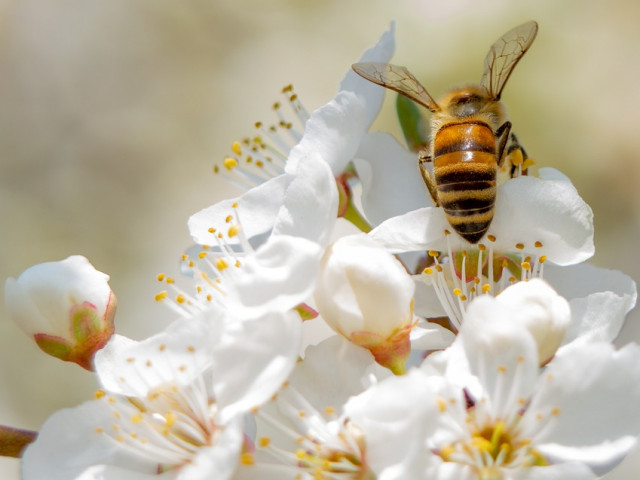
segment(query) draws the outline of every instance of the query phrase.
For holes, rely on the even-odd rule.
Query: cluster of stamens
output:
[[[434,287],[435,292],[451,322],[451,326],[456,330],[460,328],[466,307],[470,301],[481,295],[497,295],[510,285],[517,282],[543,277],[543,266],[547,257],[540,252],[544,245],[538,241],[534,242],[533,248],[522,243],[514,244],[513,253],[504,253],[495,251],[496,236],[490,234],[485,237],[488,243],[480,243],[474,248],[452,251],[449,241],[446,253],[433,250],[428,252],[427,266],[423,270],[421,279]],[[447,229],[445,235],[448,240],[450,233]]]
[[[192,315],[209,307],[212,302],[224,303],[224,299],[226,295],[225,282],[230,280],[242,265],[242,257],[254,250],[243,232],[239,216],[237,212],[237,203],[233,203],[232,208],[232,214],[227,215],[224,220],[224,228],[209,227],[213,245],[197,245],[181,257],[181,269],[183,273],[195,280],[195,293],[189,293],[177,285],[174,279],[162,273],[157,275],[157,280],[167,288],[156,294],[155,300],[165,304],[182,316]]]
[[[108,394],[101,390],[96,393],[96,398],[106,403],[111,414],[113,423],[96,425],[95,433],[103,436],[109,441],[126,446],[127,451],[134,453],[145,459],[158,462],[158,473],[179,467],[192,460],[194,456],[201,447],[214,445],[222,429],[215,422],[216,404],[208,396],[204,379],[200,375],[186,385],[172,383],[149,388],[145,397],[130,397]],[[135,368],[150,370],[154,368],[152,361],[132,357],[124,360]],[[189,365],[176,366],[180,374],[188,374]],[[160,352],[167,347],[159,345]],[[125,379],[121,377],[119,382],[126,383]],[[135,378],[146,378],[145,374]]]
[[[364,438],[361,430],[347,419],[338,418],[335,407],[327,406],[321,414],[299,394],[292,389],[292,393],[308,406],[303,410],[297,408],[293,405],[283,401],[278,406],[289,415],[298,417],[305,426],[303,435],[296,429],[293,423],[286,423],[262,410],[257,412],[257,417],[272,427],[282,435],[296,443],[299,447],[294,451],[284,449],[272,438],[264,436],[258,439],[256,445],[256,453],[264,452],[280,460],[281,465],[271,467],[284,472],[298,471],[299,478],[312,478],[320,480],[341,480],[368,479],[370,474],[364,460]],[[245,454],[242,461],[247,465],[253,465],[253,455]]]
[[[257,131],[255,135],[233,142],[231,148],[231,155],[225,157],[221,163],[214,165],[213,172],[222,175],[230,182],[242,188],[248,189],[259,184],[284,172],[284,167],[290,151],[302,138],[304,127],[309,115],[297,96],[293,91],[292,85],[288,85],[281,90],[286,99],[285,104],[289,106],[289,113],[294,115],[292,121],[284,111],[280,102],[273,103],[272,109],[277,117],[277,122],[268,126],[261,122],[255,122],[254,126]]]

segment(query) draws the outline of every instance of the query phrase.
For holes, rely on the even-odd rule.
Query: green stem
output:
[[[21,457],[26,447],[36,439],[38,433],[34,431],[26,430],[0,425],[0,456],[17,458]]]
[[[363,232],[366,233],[370,232],[372,228],[370,224],[366,220],[354,205],[350,198],[346,211],[343,217]]]

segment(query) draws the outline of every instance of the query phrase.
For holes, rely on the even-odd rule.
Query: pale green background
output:
[[[117,325],[120,332],[138,339],[162,327],[173,316],[153,301],[156,273],[163,271],[176,275],[178,257],[189,244],[186,222],[189,215],[234,191],[211,174],[212,162],[226,155],[232,141],[250,133],[255,120],[271,121],[270,106],[283,86],[292,82],[309,111],[329,101],[348,66],[378,38],[393,18],[397,21],[397,51],[393,62],[409,66],[435,97],[450,85],[479,80],[485,51],[497,37],[515,25],[534,18],[541,25],[537,41],[512,76],[503,96],[521,141],[540,166],[555,166],[567,173],[595,212],[597,253],[592,263],[622,270],[639,279],[640,136],[638,113],[640,105],[640,2],[619,0],[605,2],[570,0],[507,1],[257,0],[2,0],[0,8],[0,283],[33,264],[81,253],[109,275],[120,304]],[[96,386],[90,374],[44,356],[8,319],[4,307],[0,312],[0,423],[37,429],[55,409],[73,406],[90,397]],[[398,132],[389,96],[377,128]],[[0,479],[18,478],[18,461],[0,458]],[[640,338],[639,315],[633,313],[621,342]],[[608,478],[635,478],[633,459]]]

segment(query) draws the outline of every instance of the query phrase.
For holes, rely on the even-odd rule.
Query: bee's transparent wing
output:
[[[480,83],[489,91],[492,98],[498,100],[507,81],[515,66],[532,44],[537,34],[538,26],[535,21],[529,21],[510,30],[497,40],[491,47],[485,59],[484,68],[484,72]]]
[[[398,92],[434,112],[440,111],[440,108],[426,90],[410,72],[405,67],[383,63],[357,63],[351,66],[355,72],[364,78],[374,83]]]

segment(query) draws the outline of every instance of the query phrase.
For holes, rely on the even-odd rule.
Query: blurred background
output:
[[[139,339],[163,327],[173,316],[153,301],[157,272],[178,275],[178,258],[190,242],[185,222],[191,213],[238,192],[211,173],[214,162],[228,154],[231,142],[251,133],[254,121],[272,121],[270,108],[284,85],[291,83],[309,111],[329,101],[346,71],[395,19],[397,23],[397,48],[393,63],[407,65],[435,97],[451,86],[481,79],[483,57],[493,41],[514,26],[534,18],[541,26],[536,42],[512,75],[503,95],[518,137],[539,166],[554,166],[568,174],[595,214],[597,252],[591,263],[640,278],[638,243],[640,236],[640,138],[636,120],[640,101],[640,3],[634,0],[593,1],[431,0],[334,0],[316,1],[294,0],[0,0],[0,283],[33,264],[85,254],[97,268],[111,275],[111,286],[119,298],[118,332]],[[47,357],[9,321],[5,308],[0,306],[0,423],[35,429],[56,409],[73,406],[91,397],[97,387],[90,373]],[[374,128],[399,134],[390,95]],[[618,344],[640,339],[640,314],[631,313]],[[639,460],[629,459],[607,478],[619,480],[635,477]],[[18,479],[18,461],[0,458],[0,479]]]

